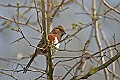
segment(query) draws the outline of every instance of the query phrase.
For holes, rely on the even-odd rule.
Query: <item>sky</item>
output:
[[[0,57],[2,58],[11,59],[16,59],[18,55],[23,56],[27,56],[27,57],[34,52],[35,49],[29,46],[29,44],[24,40],[20,40],[22,41],[11,44],[14,41],[21,37],[21,34],[11,30],[12,27],[16,28],[16,24],[12,24],[11,27],[6,29],[1,32],[0,33]],[[91,20],[91,19],[89,15],[79,14],[75,14],[78,13],[84,13],[84,12],[81,7],[82,6],[76,5],[76,3],[73,3],[65,7],[67,8],[68,6],[68,9],[59,13],[59,15],[54,18],[52,26],[54,27],[58,25],[58,24],[62,25],[65,29],[67,33],[67,34],[71,34],[75,32],[77,30],[72,30],[72,23],[76,23],[81,22],[85,24],[89,23]],[[113,43],[113,39],[114,33],[116,36],[116,42],[120,42],[120,23],[112,20],[106,19],[104,19],[99,20],[99,21],[106,36],[111,43]],[[72,41],[67,44],[67,49],[75,50],[82,49],[84,45],[86,40],[88,39],[91,29],[90,27],[80,32],[76,35],[79,38],[72,38]],[[20,25],[21,28],[23,32],[26,37],[33,45],[38,45],[36,44],[40,41],[32,38],[38,38],[42,37],[40,36],[41,34],[30,28],[25,26]],[[11,8],[5,7],[0,6],[0,16],[4,16],[10,18],[12,18],[13,15],[16,15],[16,10],[15,8]],[[34,63],[32,65],[42,69],[45,69],[45,57],[40,55],[36,58]],[[24,80],[20,77],[23,76],[22,78],[25,78],[25,80],[32,79],[33,79],[41,74],[37,73],[29,73],[25,74],[19,73],[14,75],[20,80]],[[18,65],[14,64],[13,64],[0,60],[0,68],[11,69],[15,68]],[[11,4],[16,5],[16,3],[20,3],[20,5],[24,4],[24,0],[0,0],[0,3],[3,4]],[[57,56],[77,56],[81,54],[82,53],[75,53],[59,52],[58,51]],[[67,71],[62,68],[63,67],[57,67],[55,71],[55,74],[61,75]],[[98,50],[96,43],[93,42],[96,40],[93,40],[90,45],[89,49],[95,52],[96,51]],[[35,11],[36,10],[32,10],[31,9],[30,14],[26,14],[27,17],[30,17],[32,14],[31,21],[31,22],[36,20]],[[106,6],[100,5],[98,4],[101,3],[97,1],[97,6],[100,7],[97,12],[101,13],[108,8],[104,7]],[[114,6],[120,1],[118,0],[110,0],[109,3],[113,6]],[[6,75],[2,75],[0,78],[2,80],[13,80],[12,78],[6,77]],[[29,59],[25,59],[25,60],[16,61],[16,62],[21,63],[28,64],[26,63],[30,60]],[[85,5],[87,5],[91,13],[91,3],[87,3],[87,0],[84,1]],[[96,80],[96,78],[103,78],[103,76],[94,75],[94,80]],[[119,19],[120,19],[120,17],[119,15],[114,13],[115,12],[110,12],[113,14]],[[61,49],[65,48],[64,47],[64,43],[61,44]],[[74,61],[66,63],[72,65],[75,61]],[[20,11],[21,13],[26,9],[21,9]],[[0,25],[0,29],[4,27],[5,26]],[[61,59],[57,59],[53,61],[56,62]],[[0,23],[2,23],[4,21],[0,19]],[[69,77],[72,77],[68,75],[67,79],[69,80]],[[103,75],[101,70],[100,75]],[[18,69],[21,69],[21,67],[18,67]],[[94,64],[90,64],[89,66],[93,65]],[[29,1],[27,1],[28,3],[29,5]],[[105,45],[104,43],[103,41],[103,45]],[[37,26],[36,26],[37,28],[39,27]],[[11,60],[13,61],[15,60]],[[34,74],[36,75],[33,75]]]

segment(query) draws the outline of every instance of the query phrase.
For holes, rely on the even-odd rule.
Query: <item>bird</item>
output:
[[[61,25],[59,25],[53,29],[48,35],[49,44],[50,47],[55,46],[57,48],[59,48],[60,44],[59,42],[61,41],[62,36],[66,34],[65,30],[64,29]],[[38,54],[47,56],[48,52],[48,48],[47,50],[48,46],[48,45],[46,45],[44,38],[43,36],[42,38],[38,44],[36,49],[30,60],[26,66],[24,68],[23,73],[25,73],[29,70],[28,69],[35,58]]]

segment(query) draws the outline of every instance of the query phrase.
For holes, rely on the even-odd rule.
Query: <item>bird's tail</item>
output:
[[[26,66],[25,68],[24,66],[24,72],[22,73],[26,73],[28,70],[28,69],[33,61],[34,59],[37,55],[35,52],[32,56],[32,57]]]

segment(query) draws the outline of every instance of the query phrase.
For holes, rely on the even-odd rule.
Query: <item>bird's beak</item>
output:
[[[63,35],[67,34],[65,33],[67,32],[63,32]]]

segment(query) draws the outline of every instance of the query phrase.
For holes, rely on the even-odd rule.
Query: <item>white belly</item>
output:
[[[56,44],[55,47],[58,48],[60,47],[60,43],[57,42],[59,42],[57,38],[58,37],[55,37],[54,44]]]

